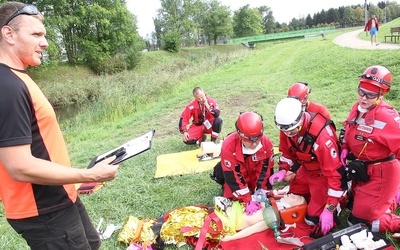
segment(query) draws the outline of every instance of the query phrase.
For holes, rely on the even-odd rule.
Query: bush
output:
[[[91,66],[94,71],[98,74],[103,75],[107,74],[109,75],[121,72],[127,69],[128,65],[124,57],[120,56],[116,56],[116,57],[103,60],[103,61],[97,63],[93,63]]]
[[[163,47],[166,50],[170,52],[178,52],[181,46],[180,41],[180,35],[178,32],[174,31],[170,32],[168,32],[162,35]]]

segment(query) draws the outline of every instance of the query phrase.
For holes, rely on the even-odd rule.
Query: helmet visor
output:
[[[279,130],[284,131],[288,131],[293,129],[297,127],[298,127],[302,117],[303,112],[300,112],[298,116],[295,120],[295,121],[289,124],[278,124],[276,121],[276,117],[275,119],[275,123]]]

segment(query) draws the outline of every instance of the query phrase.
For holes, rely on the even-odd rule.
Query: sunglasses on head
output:
[[[358,88],[358,94],[360,97],[364,97],[364,96],[368,99],[374,99],[379,97],[379,93],[369,92],[364,90],[360,88]]]
[[[14,19],[16,17],[20,15],[37,15],[40,13],[37,8],[36,6],[30,4],[26,4],[20,8],[10,16],[2,26],[2,27],[8,25],[10,21]]]

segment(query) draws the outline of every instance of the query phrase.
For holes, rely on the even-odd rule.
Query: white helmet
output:
[[[285,98],[278,102],[275,109],[275,123],[279,129],[283,131],[287,131],[292,130],[299,126],[301,122],[303,113],[304,113],[303,107],[301,102],[295,98],[293,98],[287,97],[289,98]]]

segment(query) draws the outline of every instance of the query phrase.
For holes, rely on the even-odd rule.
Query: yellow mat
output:
[[[166,154],[157,156],[156,165],[156,172],[154,178],[158,178],[162,177],[178,175],[197,173],[212,170],[215,165],[220,161],[220,158],[216,158],[211,160],[203,161],[199,161],[196,155],[202,152],[200,148],[198,149],[189,151],[185,151],[176,153]]]

